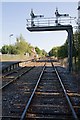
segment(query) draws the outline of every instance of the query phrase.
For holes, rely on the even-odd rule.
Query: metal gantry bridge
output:
[[[77,19],[74,17],[69,16],[69,14],[61,14],[58,12],[58,8],[56,8],[55,15],[55,17],[46,18],[42,15],[35,15],[32,9],[31,10],[31,14],[30,12],[31,19],[26,19],[27,21],[27,28],[30,32],[34,32],[47,31],[59,31],[66,30],[68,34],[68,71],[71,72],[72,70],[72,48],[73,34],[73,28],[71,24],[71,21]]]
[[[30,14],[31,18],[30,19],[26,19],[27,21],[27,25],[26,23],[27,27],[38,27],[51,26],[64,25],[68,25],[72,23],[73,22],[71,21],[76,19],[76,17],[72,17],[68,15],[70,14],[61,14],[58,12],[58,8],[56,8],[55,15],[55,17],[51,17],[45,18],[44,15],[35,15],[33,11],[33,9],[31,9],[31,13]]]

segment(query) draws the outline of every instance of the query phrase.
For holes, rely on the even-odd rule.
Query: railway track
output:
[[[34,64],[35,64],[35,66],[34,69],[30,70],[26,75],[26,73],[18,78],[18,80],[17,80],[11,84],[7,87],[4,87],[7,89],[2,89],[3,93],[2,91],[2,116],[0,116],[1,119],[2,117],[2,120],[12,120],[17,119],[19,120],[23,110],[24,110],[26,103],[32,92],[37,80],[40,73],[42,69],[42,67],[44,63],[38,63],[33,63],[31,66],[34,66]],[[10,76],[7,76],[3,78],[9,77]],[[30,67],[30,65],[28,66]],[[13,75],[12,73],[11,75]]]
[[[67,94],[66,90],[58,73],[55,67],[49,62],[45,64],[38,80],[29,99],[21,116],[20,120],[27,120],[25,119],[29,120],[34,119],[32,120],[40,119],[51,120],[49,119],[56,120],[78,120],[78,118],[73,106]]]
[[[5,88],[15,81],[28,72],[36,66],[27,67],[25,66],[20,68],[19,68],[12,71],[2,76],[2,88],[1,86],[0,90]]]
[[[4,87],[8,89],[1,89],[3,90],[2,99],[3,103],[2,107],[2,111],[3,117],[2,115],[2,120],[15,120],[38,119],[46,119],[51,120],[49,119],[57,120],[55,119],[62,120],[78,120],[77,115],[80,117],[79,112],[80,114],[78,107],[79,109],[79,106],[75,106],[76,103],[74,103],[73,98],[73,96],[70,96],[70,93],[66,93],[64,87],[60,84],[66,83],[62,80],[64,79],[61,80],[62,77],[60,78],[62,72],[61,71],[60,76],[58,75],[57,71],[53,65],[50,60],[46,61],[46,64],[44,65],[45,60],[41,60],[41,63],[40,61],[35,63],[35,67],[30,71],[29,71],[27,75],[26,73],[19,77],[18,80],[14,80],[16,81],[12,83],[14,84],[9,85],[9,87]],[[16,77],[23,72],[14,72],[3,77],[4,80],[8,79],[12,80],[14,78],[8,78],[14,75]],[[67,83],[66,86],[65,84],[64,85],[67,90]],[[26,70],[25,66],[24,68],[24,72]],[[34,66],[32,63],[31,67],[32,66]],[[63,83],[59,82],[62,81],[63,81]],[[30,66],[30,64],[28,67],[29,68]],[[66,97],[64,96],[69,95]],[[40,78],[39,76],[40,74]],[[1,119],[1,115],[0,117]],[[41,71],[42,69],[42,72]]]
[[[62,70],[60,70],[60,67],[58,67],[58,71],[61,76],[62,80],[67,91],[67,94],[69,96],[69,98],[74,108],[74,109],[77,114],[78,118],[80,119],[80,90],[79,89],[80,87],[79,86],[80,86],[80,84],[79,84],[79,80],[76,79],[73,79],[73,76],[70,75],[68,73],[66,74],[66,71],[65,70],[63,70],[64,68],[62,68]],[[62,71],[64,71],[63,73]],[[61,73],[62,73],[62,74]],[[68,74],[68,75],[67,75]]]
[[[32,63],[30,59],[29,61],[21,63],[20,63],[19,67],[5,73],[2,73],[2,78],[4,78],[14,73],[18,73],[19,71],[27,67],[27,66],[31,66],[31,62]]]

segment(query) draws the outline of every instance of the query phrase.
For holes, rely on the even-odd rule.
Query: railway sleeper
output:
[[[32,113],[27,113],[26,118],[28,120],[32,120],[30,119],[34,120],[38,119],[39,120],[40,119],[41,120],[45,119],[43,120],[52,120],[50,119],[55,120],[73,120],[72,115],[70,114],[63,114],[61,113],[57,114],[59,113],[47,114],[40,114],[34,113],[36,114]]]

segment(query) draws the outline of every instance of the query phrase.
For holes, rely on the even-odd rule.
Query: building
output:
[[[36,53],[35,48],[32,48],[31,52],[32,51],[31,55],[32,53],[32,57],[37,58],[38,58],[38,54]]]

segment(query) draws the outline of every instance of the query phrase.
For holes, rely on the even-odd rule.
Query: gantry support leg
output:
[[[73,29],[72,28],[67,30],[68,34],[68,70],[71,74],[72,70],[72,47],[73,35]]]

